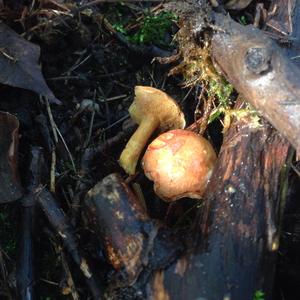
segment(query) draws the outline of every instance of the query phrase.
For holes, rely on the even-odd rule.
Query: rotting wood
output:
[[[251,128],[251,120],[245,118],[234,123],[227,132],[219,156],[216,168],[211,180],[207,194],[203,215],[199,216],[194,238],[196,242],[190,253],[182,258],[162,275],[158,272],[153,278],[153,287],[150,291],[155,291],[156,276],[163,276],[165,293],[171,299],[202,299],[216,300],[223,299],[252,300],[256,291],[264,291],[267,299],[271,299],[271,295],[279,235],[278,231],[279,215],[278,207],[280,199],[280,173],[288,155],[289,144],[270,126],[266,124],[260,128]]]
[[[178,238],[176,233],[155,220],[151,220],[148,215],[142,204],[126,183],[118,174],[110,174],[92,188],[87,194],[85,200],[87,225],[96,233],[98,241],[102,244],[105,251],[106,257],[115,270],[109,277],[108,287],[105,294],[107,299],[116,299],[119,297],[123,299],[144,299],[142,290],[153,270],[162,269],[176,260],[183,251],[183,246]]]

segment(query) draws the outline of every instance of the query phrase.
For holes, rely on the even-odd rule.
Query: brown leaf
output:
[[[0,22],[0,82],[7,85],[31,90],[48,98],[51,103],[61,104],[61,101],[57,99],[47,85],[42,74],[38,61],[40,54],[40,47],[24,39],[2,22]]]
[[[22,189],[19,180],[17,165],[18,151],[18,143],[19,137],[18,135],[19,123],[18,119],[14,116],[8,113],[0,111],[0,203],[10,202],[19,199],[22,195]]]

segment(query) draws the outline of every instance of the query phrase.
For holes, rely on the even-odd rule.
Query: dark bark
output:
[[[33,198],[29,196],[23,198],[21,227],[22,229],[18,247],[19,251],[18,255],[17,268],[17,287],[18,299],[26,300],[30,300],[35,299],[34,292],[34,285],[35,281],[34,277],[34,252],[33,239],[35,219],[35,206],[33,202]]]

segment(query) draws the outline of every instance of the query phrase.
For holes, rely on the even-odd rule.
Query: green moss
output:
[[[207,92],[209,97],[213,97],[217,99],[218,105],[212,112],[209,119],[209,123],[213,122],[215,120],[228,109],[229,109],[231,104],[230,99],[230,97],[233,91],[233,86],[226,81],[225,79],[222,79],[218,81],[214,80],[210,80],[208,90]]]
[[[263,291],[259,290],[257,290],[254,295],[254,296],[253,300],[264,300],[265,298],[265,293]]]
[[[132,42],[138,44],[155,44],[159,46],[168,46],[168,44],[164,39],[166,34],[171,28],[172,24],[177,20],[177,16],[171,12],[162,12],[156,15],[151,13],[147,13],[142,20],[138,29],[133,33],[127,30],[126,27],[130,24],[123,21],[116,22],[112,24],[113,28],[119,32],[123,34]]]
[[[150,44],[165,45],[164,36],[171,27],[173,23],[177,18],[175,14],[171,12],[162,12],[157,15],[149,14],[145,16],[141,25],[137,32],[129,38],[133,42],[141,44]]]
[[[233,90],[233,86],[224,79],[222,79],[218,81],[212,80],[209,83],[208,95],[217,97],[217,99],[221,105],[227,107],[229,104],[230,100],[230,95],[232,94]]]
[[[244,25],[244,26],[248,24],[245,16],[242,15],[239,19],[239,23],[242,25]]]

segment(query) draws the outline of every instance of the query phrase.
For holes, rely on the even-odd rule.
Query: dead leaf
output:
[[[17,164],[18,158],[18,145],[19,137],[18,135],[19,123],[18,119],[14,116],[8,113],[0,111],[0,203],[12,202],[18,199],[22,196],[22,190],[19,179],[18,172]]]
[[[48,98],[51,103],[61,104],[61,101],[57,99],[47,85],[42,74],[38,61],[40,54],[40,47],[22,38],[8,26],[1,22],[0,23],[0,82],[4,84],[25,89],[31,90]]]

